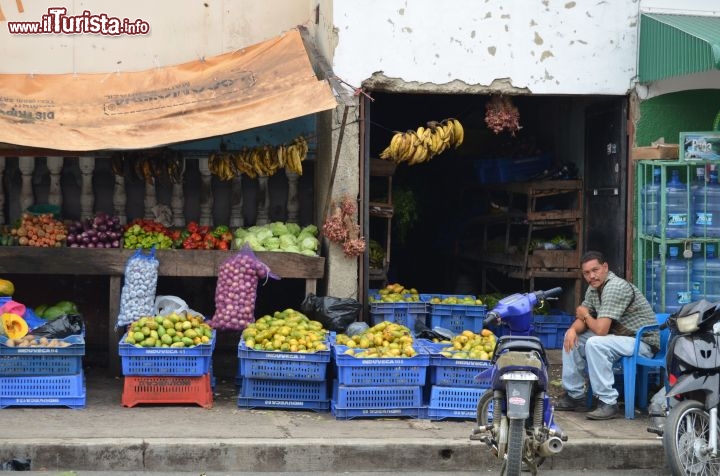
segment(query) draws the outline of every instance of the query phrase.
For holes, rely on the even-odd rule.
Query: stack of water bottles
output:
[[[647,235],[661,236],[664,231],[666,239],[689,239],[685,244],[669,244],[663,270],[659,254],[646,260],[645,286],[646,294],[656,312],[675,312],[685,304],[699,299],[720,300],[720,260],[718,256],[718,244],[714,240],[720,241],[720,187],[716,165],[710,165],[706,181],[706,164],[699,164],[695,169],[695,180],[688,186],[680,180],[680,170],[673,170],[665,188],[661,190],[661,167],[653,167],[653,180],[642,191],[642,232]],[[665,199],[665,216],[661,217],[661,199],[664,192]],[[663,288],[662,272],[665,276]],[[702,240],[693,241],[694,237]],[[665,299],[662,303],[663,290]]]

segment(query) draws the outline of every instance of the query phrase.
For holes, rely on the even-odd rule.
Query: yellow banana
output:
[[[455,142],[453,147],[455,148],[459,147],[463,142],[464,138],[464,130],[462,125],[459,120],[455,119],[451,119],[453,125]]]
[[[302,175],[303,172],[302,167],[303,153],[306,154],[307,152],[305,149],[304,153],[302,148],[298,149],[296,149],[296,153],[294,158],[295,164],[295,171],[298,175]]]
[[[414,165],[426,161],[428,156],[428,150],[423,144],[419,144],[415,149],[413,155],[408,162],[408,165]]]
[[[394,157],[398,156],[398,152],[402,142],[402,133],[396,132],[392,137],[389,145],[387,149],[386,157],[380,157],[385,158]]]
[[[452,124],[448,119],[444,119],[442,122],[442,126],[448,139],[448,146],[454,145],[455,141],[454,128]]]
[[[279,167],[284,167],[286,162],[285,153],[285,146],[282,144],[276,148],[276,152],[277,162]]]

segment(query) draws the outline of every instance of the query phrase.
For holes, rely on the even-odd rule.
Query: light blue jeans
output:
[[[578,336],[578,345],[569,352],[562,350],[562,383],[568,396],[572,398],[583,398],[585,394],[585,376],[587,372],[593,393],[603,402],[611,405],[617,402],[618,392],[614,387],[614,376],[613,365],[624,356],[631,356],[634,350],[635,338],[615,335],[598,336],[588,330]],[[639,348],[641,356],[652,357],[651,347],[642,341]]]

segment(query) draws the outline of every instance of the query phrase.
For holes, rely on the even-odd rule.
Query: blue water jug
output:
[[[680,181],[678,170],[672,170],[671,179],[667,184],[665,196],[666,196],[666,238],[684,238],[689,236],[689,198],[686,184]]]
[[[693,259],[691,275],[692,281],[692,300],[695,301],[703,298],[709,301],[715,301],[720,300],[720,260],[717,255],[715,243],[707,243],[704,256],[700,255]]]
[[[718,182],[718,174],[717,170],[711,170],[709,177],[709,181],[702,187],[698,187],[693,194],[693,206],[694,212],[693,235],[700,237],[720,237],[720,185]]]
[[[691,302],[692,298],[691,271],[690,261],[679,257],[679,248],[672,245],[669,249],[669,257],[666,261],[665,272],[665,291],[664,312],[671,313],[678,311],[683,305]]]
[[[661,281],[661,263],[659,258],[654,258],[646,260],[645,279],[645,285],[644,294],[655,312],[660,312],[658,289],[660,289]]]
[[[654,167],[652,179],[643,189],[641,195],[643,215],[642,232],[648,235],[659,235],[660,202],[661,170],[659,167]]]

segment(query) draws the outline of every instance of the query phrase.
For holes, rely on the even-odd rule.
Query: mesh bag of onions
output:
[[[243,330],[246,326],[254,321],[254,311],[258,284],[261,280],[266,283],[269,278],[281,279],[271,272],[268,266],[259,260],[247,243],[240,251],[224,261],[218,268],[218,276],[215,295],[215,312],[212,319],[209,323],[212,327],[222,330]]]

